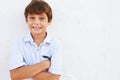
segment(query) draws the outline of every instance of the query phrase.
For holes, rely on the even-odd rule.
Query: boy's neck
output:
[[[38,46],[42,43],[45,38],[47,34],[46,32],[44,33],[36,35],[38,34],[31,34],[33,39],[37,46]]]

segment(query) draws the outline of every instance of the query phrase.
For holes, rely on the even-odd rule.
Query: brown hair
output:
[[[24,14],[27,22],[27,18],[28,14],[37,14],[46,13],[46,14],[48,18],[48,23],[52,18],[52,10],[48,3],[42,0],[32,0],[25,9]]]

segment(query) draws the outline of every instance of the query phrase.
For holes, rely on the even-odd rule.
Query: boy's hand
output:
[[[38,74],[42,72],[50,67],[50,61],[49,60],[45,60],[43,61],[32,65],[26,66],[22,66],[18,68],[11,70],[10,71],[11,79],[14,80],[20,80],[33,77]]]
[[[50,66],[50,61],[49,60],[45,60],[41,62],[40,62],[43,68],[43,70],[45,70],[49,68]]]

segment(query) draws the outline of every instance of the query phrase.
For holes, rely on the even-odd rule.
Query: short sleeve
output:
[[[51,66],[48,71],[54,74],[62,75],[62,49],[60,44],[56,42],[57,43],[54,43],[53,47],[52,45],[51,54],[52,54],[51,59]]]
[[[17,68],[21,66],[27,65],[24,60],[23,57],[22,52],[20,47],[20,43],[19,45],[18,41],[15,41],[12,46],[11,48],[11,52],[9,60],[9,70],[11,70]]]

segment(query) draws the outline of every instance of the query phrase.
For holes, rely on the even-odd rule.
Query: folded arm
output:
[[[32,78],[34,78],[34,80],[59,80],[60,76],[61,75],[54,74],[47,72],[40,72],[40,73],[36,75]]]
[[[46,60],[44,61],[43,61],[39,63],[28,66],[24,66],[11,70],[10,69],[11,80],[21,80],[26,78],[30,78],[36,75],[44,70],[49,68],[50,66],[50,61]]]

